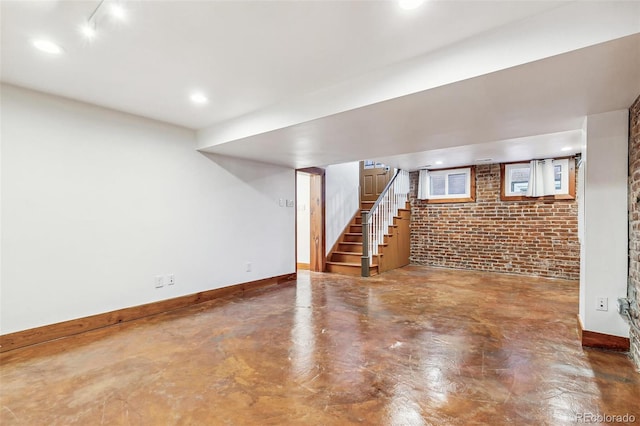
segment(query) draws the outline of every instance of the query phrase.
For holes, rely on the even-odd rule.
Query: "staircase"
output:
[[[349,275],[366,277],[377,274],[409,264],[410,240],[410,213],[408,196],[409,192],[409,175],[408,171],[397,169],[395,174],[375,201],[367,201],[361,200],[360,211],[356,213],[339,238],[330,253],[326,265],[326,271]]]
[[[410,210],[406,204],[404,208],[398,209],[398,215],[393,218],[393,224],[389,226],[382,243],[378,244],[378,253],[371,256],[370,275],[376,275],[382,272],[404,266],[409,263],[409,230]],[[359,210],[350,222],[329,255],[326,265],[326,271],[345,275],[361,276],[362,240],[362,217]],[[369,210],[374,203],[365,201],[361,203],[361,210]]]
[[[326,271],[346,275],[357,276],[361,276],[361,259],[363,251],[362,244],[363,240],[362,231],[362,217],[359,210],[354,216],[349,224],[338,240],[338,241],[329,255],[326,264]],[[371,275],[376,275],[378,272],[378,261],[382,254],[375,256],[370,267]],[[360,210],[369,210],[375,201],[362,201]]]

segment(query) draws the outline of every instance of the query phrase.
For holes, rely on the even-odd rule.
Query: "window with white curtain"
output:
[[[574,197],[575,185],[570,185],[571,181],[571,173],[575,173],[575,168],[570,166],[576,161],[572,158],[534,160],[529,162],[506,164],[503,165],[502,187],[502,195],[504,198],[515,197],[525,197],[560,196]]]
[[[472,193],[472,183],[473,175],[471,166],[465,168],[429,171],[427,170],[420,170],[419,174],[418,189],[418,198],[437,202],[454,202],[473,201],[476,195]]]

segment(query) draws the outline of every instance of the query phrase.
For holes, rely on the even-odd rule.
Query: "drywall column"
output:
[[[620,110],[588,116],[586,120],[586,146],[584,170],[584,213],[584,234],[582,241],[580,312],[584,330],[615,336],[628,337],[629,327],[617,312],[616,305],[617,298],[626,296],[627,280],[628,227],[627,208],[628,128],[628,110]],[[608,298],[608,311],[596,310],[597,298]]]
[[[586,272],[585,263],[586,255],[585,232],[585,171],[587,162],[586,137],[586,118],[583,125],[583,135],[581,147],[582,159],[577,163],[578,170],[576,188],[576,195],[578,207],[578,237],[580,245],[580,252],[579,256],[580,262],[580,273],[579,278],[580,282],[579,297],[579,316],[583,324],[586,313],[586,291],[585,287],[586,279]]]

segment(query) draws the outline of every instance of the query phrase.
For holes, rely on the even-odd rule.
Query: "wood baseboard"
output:
[[[583,347],[588,347],[604,349],[616,351],[629,351],[630,347],[630,339],[625,337],[610,335],[587,330],[585,330],[579,315],[577,315],[577,327],[580,340]]]
[[[310,264],[308,263],[297,263],[297,269],[302,270],[309,270],[310,268]]]
[[[109,326],[183,308],[215,299],[247,292],[268,286],[279,284],[296,279],[296,274],[287,274],[239,284],[146,304],[53,324],[3,335],[0,335],[0,353],[36,344],[58,339]]]

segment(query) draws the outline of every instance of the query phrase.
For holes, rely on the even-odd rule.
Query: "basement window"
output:
[[[553,160],[555,194],[539,197],[527,196],[531,171],[531,166],[530,162],[501,164],[501,201],[518,201],[542,199],[556,200],[569,199],[575,199],[575,158],[560,158]]]
[[[450,169],[430,171],[426,170],[420,170],[418,186],[418,199],[426,200],[429,203],[440,203],[471,202],[475,201],[475,169],[471,167]]]

